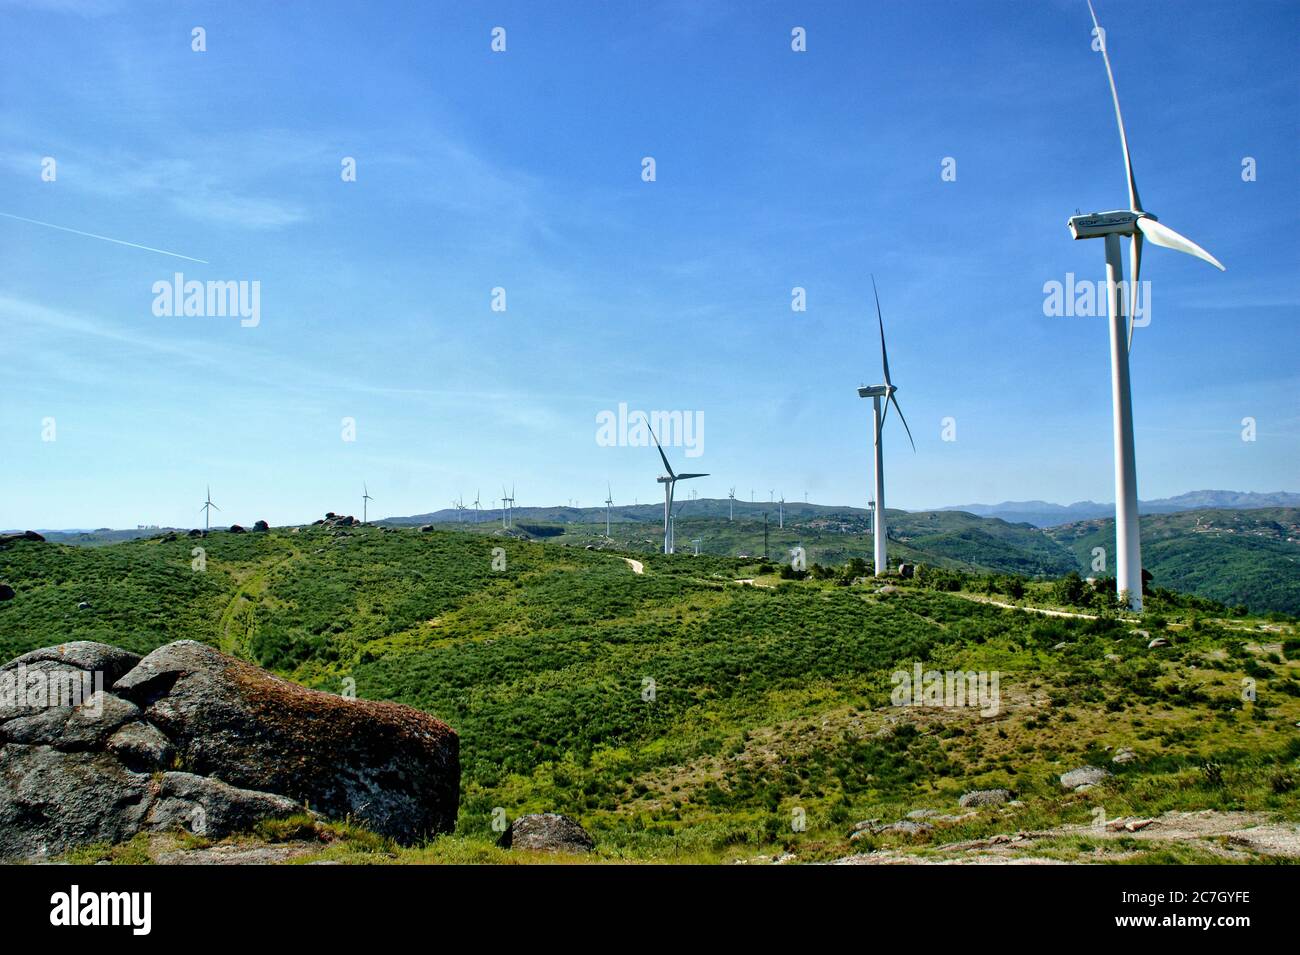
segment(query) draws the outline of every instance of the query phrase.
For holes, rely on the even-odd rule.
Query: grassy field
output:
[[[141,652],[178,638],[197,638],[316,688],[339,692],[351,678],[360,697],[406,702],[447,720],[461,735],[462,793],[457,835],[403,851],[346,831],[320,852],[349,861],[505,861],[510,855],[494,848],[493,812],[563,811],[594,834],[601,860],[721,862],[789,853],[805,861],[875,850],[925,854],[936,843],[1090,822],[1100,808],[1108,818],[1196,810],[1268,812],[1299,819],[1300,737],[1299,643],[1293,621],[1237,615],[1211,602],[1158,592],[1142,619],[1121,614],[1077,578],[1039,582],[935,568],[917,580],[853,586],[838,569],[823,579],[783,580],[775,567],[728,557],[638,554],[646,572],[636,575],[619,553],[446,530],[310,528],[135,541],[90,548],[20,542],[0,551],[0,574],[18,593],[0,606],[0,658],[72,639],[100,640]],[[927,669],[999,672],[1001,704],[993,716],[962,707],[891,706],[891,674],[919,662]],[[1017,804],[940,821],[922,837],[891,832],[847,841],[860,819],[892,821],[922,808],[958,817],[957,798],[968,789],[1010,788]],[[1088,793],[1065,793],[1056,777],[1085,763],[1108,768],[1114,776]],[[1126,850],[1125,861],[1200,858],[1208,849],[1155,845]],[[1088,857],[1098,850],[1087,835],[1044,844],[1063,857]],[[1054,616],[997,604],[1049,609],[1080,616]],[[1131,763],[1110,762],[1120,747],[1135,752]],[[204,549],[205,570],[194,570],[196,545]]]

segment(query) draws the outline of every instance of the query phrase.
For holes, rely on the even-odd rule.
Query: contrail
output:
[[[46,227],[82,236],[94,238],[117,244],[170,256],[202,264],[210,264],[208,261],[160,249],[83,231],[23,217],[7,213],[0,212],[0,216]]]

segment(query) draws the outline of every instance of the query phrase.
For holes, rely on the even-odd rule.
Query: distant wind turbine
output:
[[[728,497],[729,499],[729,522],[734,519],[734,510],[735,490],[734,485],[729,491]]]
[[[1067,222],[1074,240],[1105,237],[1110,335],[1116,498],[1116,588],[1121,597],[1126,597],[1132,610],[1142,610],[1141,554],[1129,362],[1133,331],[1132,321],[1138,299],[1143,238],[1150,239],[1154,244],[1195,256],[1223,271],[1225,267],[1203,248],[1161,223],[1141,206],[1107,47],[1108,35],[1100,28],[1091,0],[1088,4],[1110,86],[1128,181],[1130,209],[1073,216]],[[1128,304],[1123,301],[1123,273],[1122,236],[1129,236],[1133,276]],[[1125,304],[1130,309],[1126,328]]]
[[[873,399],[873,426],[875,498],[872,504],[874,520],[874,574],[883,574],[887,568],[883,457],[882,442],[882,429],[888,413],[889,403],[893,403],[906,430],[914,451],[915,446],[904,416],[895,396],[897,389],[892,383],[889,370],[880,304],[873,276],[872,277],[881,343],[884,384],[857,388],[859,397]],[[882,416],[882,399],[885,412]]]
[[[476,490],[476,497],[474,502],[475,516],[475,524],[479,523],[480,496],[480,491]]]
[[[210,492],[210,486],[208,486],[204,505],[201,509],[205,515],[205,532],[210,529],[210,509],[220,510],[220,508],[212,502]]]
[[[363,524],[368,522],[368,511],[367,506],[369,501],[374,499],[368,493],[368,489],[363,481]]]
[[[672,505],[677,481],[697,478],[709,475],[705,473],[694,473],[676,474],[672,469],[661,445],[651,426],[648,417],[646,423],[658,450],[667,473],[657,478],[657,482],[665,485],[664,530],[664,554],[674,553]]]
[[[784,497],[783,493],[779,502],[779,529],[783,529],[783,517]]]
[[[607,497],[604,503],[606,504],[607,512],[607,538],[611,538],[610,527],[610,509],[612,506],[612,488],[607,482]]]

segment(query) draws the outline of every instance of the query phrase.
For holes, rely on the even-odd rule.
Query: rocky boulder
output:
[[[968,791],[959,798],[959,806],[963,808],[975,808],[994,805],[1001,805],[1006,803],[1011,799],[1011,794],[1006,788]]]
[[[290,815],[306,808],[328,817],[350,819],[406,844],[454,828],[459,786],[458,738],[448,726],[425,713],[395,704],[353,700],[304,688],[193,641],[179,641],[141,657],[108,645],[80,642],[31,651],[0,668],[0,859],[42,859],[91,842],[119,842],[140,832],[179,827],[215,838],[245,830],[261,819]]]
[[[16,592],[12,586],[6,583],[0,582],[0,601],[9,600],[13,599],[16,595]]]
[[[524,815],[513,821],[497,842],[504,848],[580,853],[591,852],[595,846],[594,840],[577,822],[563,815],[554,813]]]
[[[1060,775],[1059,779],[1062,787],[1069,790],[1078,791],[1090,788],[1103,782],[1112,775],[1107,771],[1098,767],[1084,766]]]
[[[4,534],[0,534],[0,549],[3,549],[16,542],[21,541],[28,541],[36,543],[45,542],[46,539],[40,534],[36,532],[28,530],[28,531]]]
[[[185,770],[216,776],[233,785],[286,795],[334,818],[349,816],[374,831],[407,843],[454,828],[459,790],[458,737],[446,724],[417,710],[396,704],[349,699],[299,686],[194,641],[180,641],[155,650],[115,684],[113,691],[142,707],[145,717],[171,741]]]

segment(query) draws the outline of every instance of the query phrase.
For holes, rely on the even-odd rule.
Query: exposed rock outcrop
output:
[[[527,814],[514,820],[497,842],[503,848],[541,850],[574,853],[591,852],[595,846],[594,840],[578,823],[566,816],[554,813]]]
[[[353,700],[304,688],[194,641],[179,641],[141,657],[105,644],[79,642],[35,650],[0,667],[0,858],[40,859],[89,843],[126,840],[139,832],[179,827],[215,838],[247,829],[260,820],[309,809],[326,817],[350,819],[406,844],[454,828],[459,788],[458,738],[447,725],[427,714],[398,704]]]

